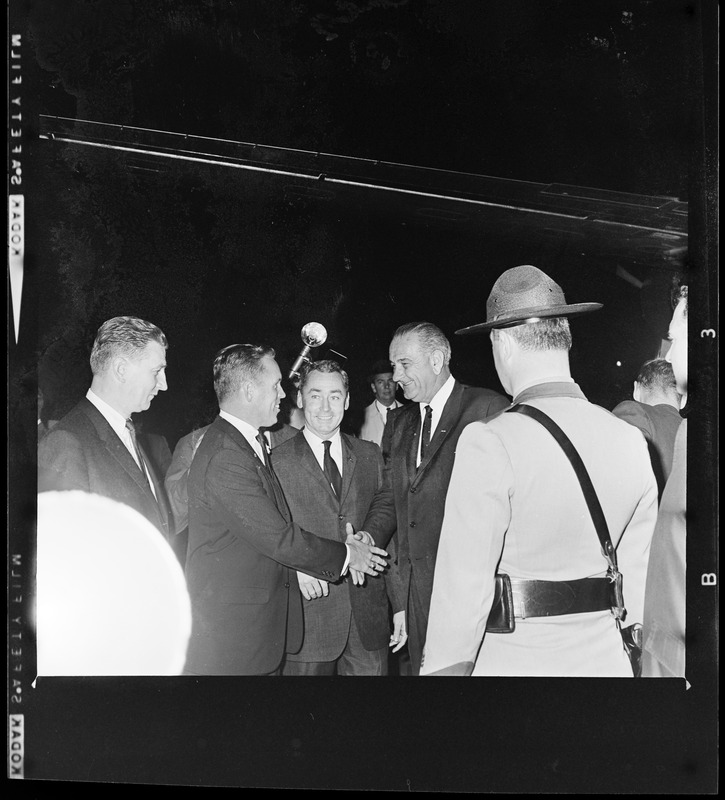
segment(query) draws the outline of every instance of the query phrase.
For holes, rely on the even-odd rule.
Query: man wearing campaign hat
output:
[[[496,368],[504,390],[513,397],[513,408],[466,427],[460,437],[445,505],[421,675],[632,677],[633,673],[618,626],[641,624],[648,556],[657,513],[657,485],[641,432],[589,401],[569,374],[570,318],[599,310],[599,303],[568,304],[559,285],[535,266],[526,265],[507,270],[495,283],[487,303],[487,321],[458,331],[458,335],[489,331]],[[519,405],[541,410],[562,429],[580,455],[602,508],[621,575],[623,603],[615,600],[605,556],[577,474],[559,443],[540,421],[510,410]],[[512,590],[509,632],[492,632],[496,573],[508,575]],[[626,619],[619,623],[611,607],[626,608]]]

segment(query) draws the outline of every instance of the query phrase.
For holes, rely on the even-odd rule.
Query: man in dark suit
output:
[[[275,424],[284,392],[281,386],[281,373],[271,348],[242,343],[222,349],[214,362],[214,386],[221,412],[206,431],[192,461],[188,479],[189,535],[186,575],[192,606],[192,633],[185,670],[187,674],[222,675],[277,675],[285,650],[298,650],[302,640],[302,600],[294,570],[306,572],[319,580],[335,582],[349,571],[356,582],[385,568],[385,550],[367,544],[347,526],[345,543],[318,537],[294,523],[270,460],[263,429]]]
[[[675,377],[671,364],[663,358],[648,360],[642,366],[634,383],[633,400],[622,401],[611,411],[614,415],[640,429],[647,440],[651,462],[658,486],[658,496],[661,497],[672,467],[675,440],[682,418],[679,412],[681,397],[677,390]]]
[[[169,514],[162,474],[158,474],[137,438],[131,415],[147,410],[158,392],[167,390],[165,373],[167,341],[162,331],[153,324],[134,317],[116,317],[106,322],[99,328],[90,357],[93,380],[86,396],[51,429],[43,436],[38,445],[38,491],[59,490],[80,490],[105,496],[130,506],[146,517],[167,537],[169,527]]]
[[[419,674],[428,618],[436,556],[444,511],[446,494],[453,466],[456,444],[463,429],[469,423],[489,416],[507,407],[509,403],[505,397],[491,390],[466,386],[453,379],[449,366],[451,350],[448,340],[438,327],[427,321],[405,324],[397,329],[390,344],[389,355],[395,380],[411,403],[390,413],[382,441],[387,484],[393,491],[397,520],[397,531],[394,538],[397,549],[397,564],[407,596],[408,647],[413,675]]]
[[[272,460],[294,520],[300,525],[334,541],[345,541],[345,524],[351,523],[355,530],[368,532],[377,545],[386,546],[395,528],[395,516],[391,494],[383,491],[383,460],[379,447],[341,432],[340,426],[349,403],[348,376],[336,361],[324,360],[306,364],[301,373],[297,404],[304,412],[305,426],[298,434],[273,450]],[[348,580],[328,582],[298,571],[297,576],[303,598],[304,636],[301,649],[287,655],[282,675],[322,675],[375,676],[387,674],[389,634],[389,608],[384,579],[380,576],[357,586]],[[398,648],[404,645],[404,607],[397,608]]]
[[[170,455],[164,471],[165,476],[165,487],[172,514],[170,525],[170,542],[182,566],[186,561],[188,538],[188,475],[193,457],[209,425],[205,425],[192,431],[179,439],[172,455]],[[264,434],[271,449],[295,435],[298,429],[283,422],[279,422],[272,427],[264,430]]]

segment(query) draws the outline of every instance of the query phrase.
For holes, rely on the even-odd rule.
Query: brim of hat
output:
[[[510,327],[538,321],[544,319],[558,317],[574,317],[602,309],[602,303],[581,303],[538,308],[522,309],[513,316],[505,316],[495,320],[466,327],[455,331],[456,335],[465,335]]]

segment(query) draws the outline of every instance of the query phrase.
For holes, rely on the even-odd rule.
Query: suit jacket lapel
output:
[[[126,446],[105,418],[91,402],[84,398],[84,411],[96,429],[100,439],[102,440],[110,455],[114,457],[133,480],[148,496],[158,506],[156,499],[147,481],[140,468]]]
[[[156,471],[150,458],[139,437],[138,445],[146,464],[147,469],[155,491],[156,499],[158,505],[162,523],[168,533],[168,523],[170,515],[170,510],[166,496],[165,488],[163,480],[165,476],[159,476]]]
[[[273,470],[269,470],[265,464],[259,457],[254,449],[239,430],[229,422],[218,416],[212,424],[220,426],[227,436],[244,452],[253,460],[258,473],[268,495],[272,498],[281,514],[289,521],[290,515],[283,491],[276,475]]]
[[[405,448],[406,458],[406,467],[409,480],[411,483],[415,479],[417,454],[420,434],[420,415],[419,404],[413,403],[400,414],[400,418],[404,416],[401,433],[401,442]]]
[[[344,502],[350,489],[352,482],[357,460],[352,448],[349,438],[346,434],[341,434],[343,459],[344,463],[342,466],[342,487],[340,501],[341,505]]]
[[[451,430],[455,425],[460,416],[460,407],[463,395],[463,386],[456,381],[450,396],[444,407],[439,423],[435,430],[425,456],[417,472],[419,472],[425,469]]]
[[[310,475],[320,486],[325,491],[337,502],[337,499],[331,486],[325,474],[310,447],[304,435],[298,435],[295,440],[295,444],[298,458],[300,463]],[[345,471],[343,468],[343,495],[344,497],[345,477]]]

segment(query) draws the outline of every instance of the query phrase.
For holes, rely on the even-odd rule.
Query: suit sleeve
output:
[[[397,539],[394,535],[386,546],[388,552],[390,556],[388,568],[384,571],[384,578],[386,591],[393,613],[403,610],[407,610],[407,586],[404,581],[398,560],[397,545]]]
[[[272,498],[266,491],[260,475],[261,467],[237,450],[224,447],[213,456],[208,466],[205,481],[210,500],[227,521],[230,533],[241,537],[252,547],[262,554],[287,567],[307,573],[321,579],[332,582],[339,579],[347,557],[347,548],[342,542],[324,539],[306,531],[283,517]]]
[[[396,514],[392,488],[389,477],[385,475],[384,465],[382,453],[379,448],[375,445],[375,461],[377,469],[377,488],[364,522],[363,529],[367,531],[373,536],[376,546],[386,548],[396,528]]]
[[[82,444],[76,436],[68,431],[56,428],[48,432],[38,443],[38,492],[58,490],[73,490],[90,491],[90,481],[88,463]]]
[[[502,553],[505,535],[511,520],[510,500],[513,483],[513,472],[506,450],[497,435],[485,424],[476,421],[465,428],[459,439],[452,473],[445,504],[445,511],[435,569],[429,620],[421,675],[470,675],[482,642],[494,595],[494,576]]]

